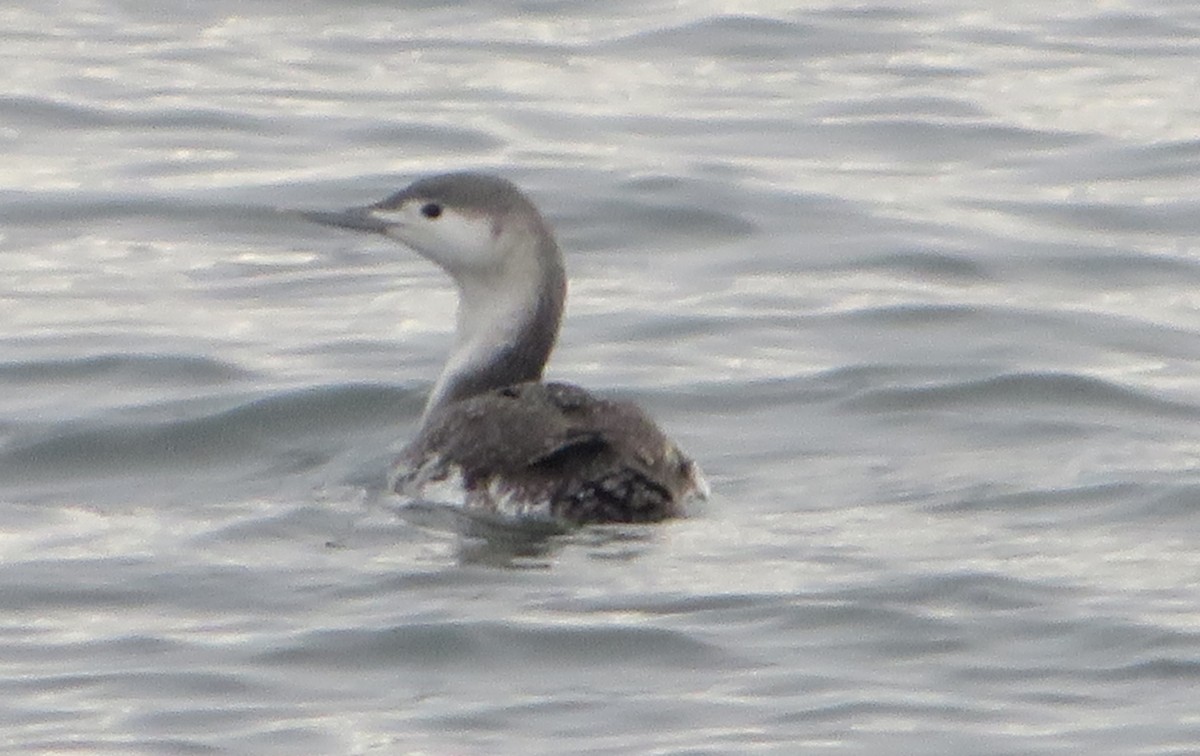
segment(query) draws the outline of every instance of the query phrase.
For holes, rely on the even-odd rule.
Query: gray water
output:
[[[1200,157],[1200,7],[1192,2],[833,3],[583,2],[352,3],[22,1],[0,8],[0,742],[3,753],[430,753],[1183,754],[1200,750]],[[419,175],[462,168],[500,172],[525,187],[557,229],[573,280],[567,320],[549,375],[644,404],[705,468],[715,495],[686,519],[654,527],[588,528],[557,537],[475,537],[398,512],[383,490],[389,459],[409,435],[447,347],[454,299],[440,272],[397,246],[306,224],[278,208],[328,209],[375,201]]]

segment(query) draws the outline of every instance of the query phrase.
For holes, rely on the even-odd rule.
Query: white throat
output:
[[[441,404],[456,399],[465,385],[481,388],[493,388],[539,377],[557,331],[561,305],[550,308],[542,306],[547,294],[547,287],[562,286],[544,267],[532,250],[521,249],[508,256],[503,266],[494,270],[459,272],[454,275],[459,297],[454,345],[425,407],[422,422]],[[544,350],[537,345],[548,337]],[[538,322],[546,318],[553,322]]]

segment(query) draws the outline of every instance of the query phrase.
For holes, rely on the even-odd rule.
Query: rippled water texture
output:
[[[1185,754],[1200,750],[1200,254],[1200,100],[1200,12],[1192,2],[823,4],[693,2],[213,3],[26,1],[0,8],[0,281],[0,745],[8,753],[694,753]],[[447,347],[454,296],[439,272],[398,247],[307,224],[281,209],[333,209],[379,199],[417,175],[462,168],[500,172],[525,187],[556,226],[573,280],[567,322],[549,374],[644,404],[705,468],[716,495],[686,520],[649,528],[589,528],[557,537],[506,531],[461,534],[434,512],[397,512],[383,490],[386,467],[412,428]]]

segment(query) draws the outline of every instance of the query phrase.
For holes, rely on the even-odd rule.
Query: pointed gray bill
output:
[[[352,208],[342,211],[304,211],[299,214],[306,219],[324,225],[360,231],[376,233],[386,233],[388,224],[374,215],[370,208]]]

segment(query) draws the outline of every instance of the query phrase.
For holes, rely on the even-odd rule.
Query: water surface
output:
[[[442,753],[1190,753],[1200,739],[1194,692],[1200,679],[1200,305],[1199,108],[1200,16],[1190,3],[1012,3],[990,10],[955,0],[903,5],[517,2],[393,7],[377,3],[98,3],[74,1],[1,10],[5,83],[0,104],[0,550],[0,741],[10,753]],[[439,272],[399,247],[306,224],[279,208],[334,209],[380,198],[418,175],[461,168],[499,172],[525,187],[557,229],[573,280],[566,325],[549,374],[645,405],[704,466],[716,495],[687,519],[652,528],[588,528],[564,536],[471,538],[396,511],[383,486],[389,459],[410,434],[447,347],[454,297]]]

